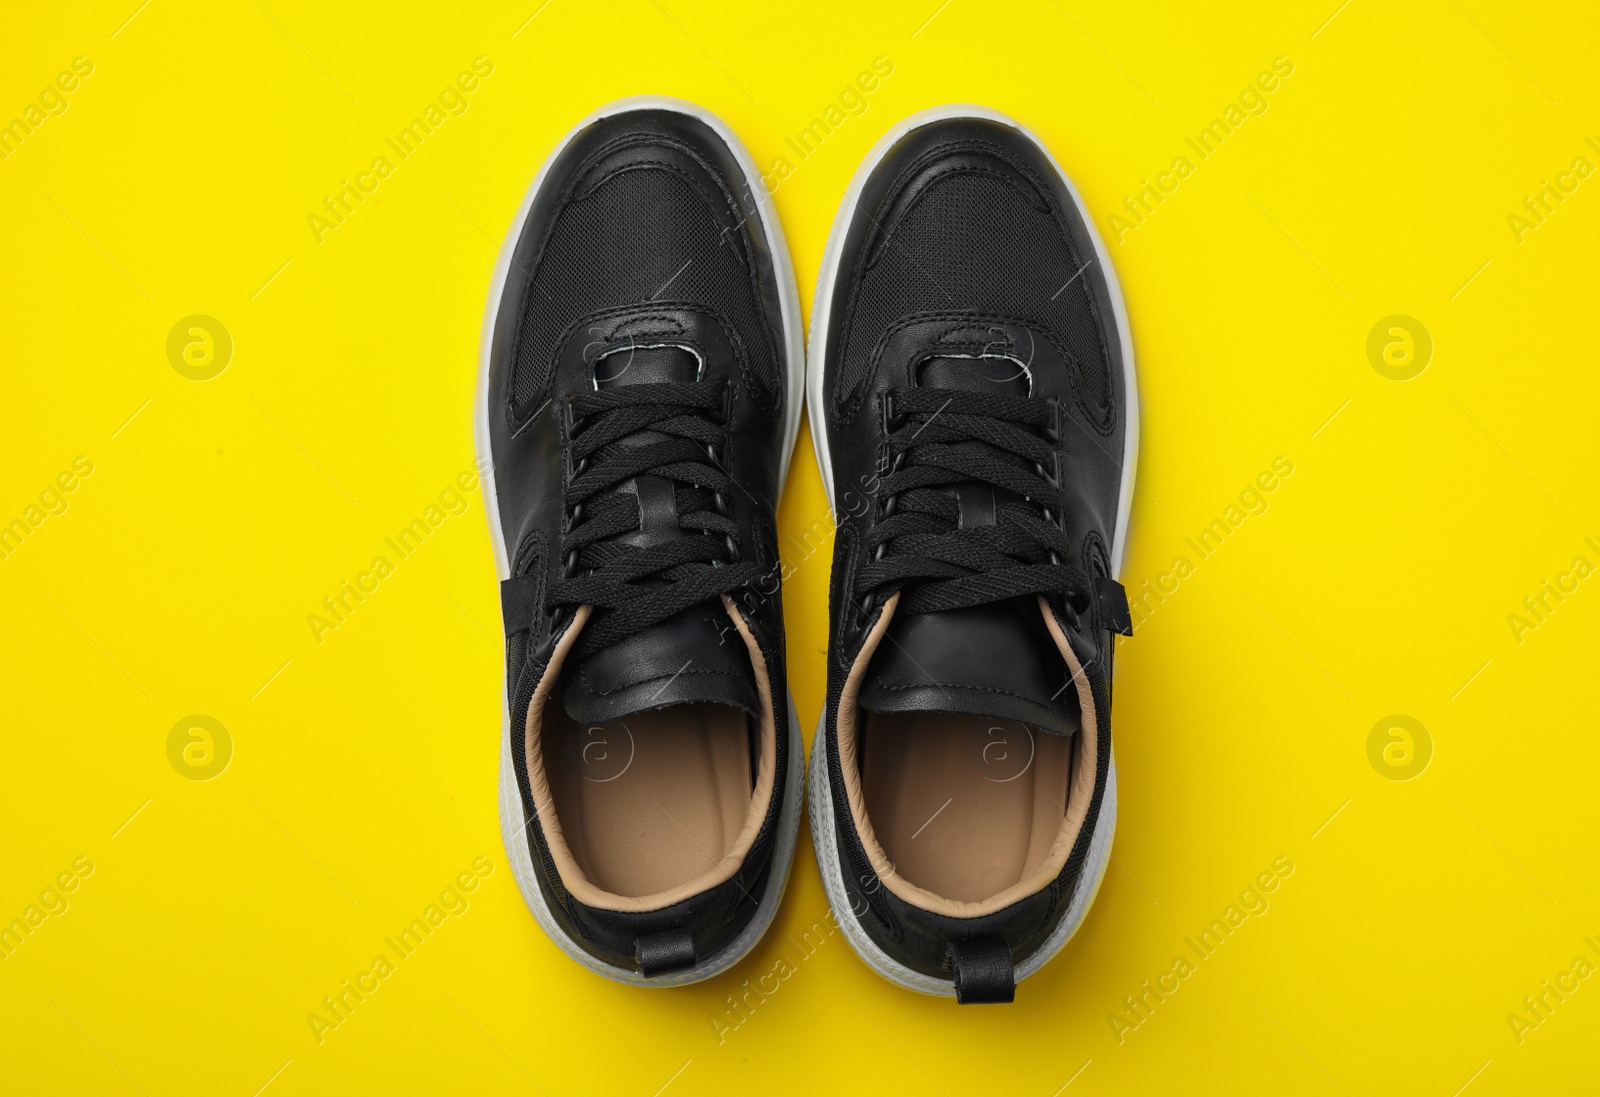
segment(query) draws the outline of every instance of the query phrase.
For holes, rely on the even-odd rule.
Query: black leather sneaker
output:
[[[812,830],[829,898],[855,950],[880,974],[908,988],[970,1002],[1011,1001],[1016,984],[1058,952],[1081,923],[1109,862],[1116,802],[1110,728],[1113,633],[1132,633],[1119,583],[1137,446],[1137,409],[1130,336],[1116,277],[1082,202],[1043,146],[1012,121],[979,108],[947,106],[909,119],[885,137],[858,171],[833,226],[815,296],[807,397],[818,458],[839,524],[832,577],[827,701],[815,743],[810,791]]]
[[[501,779],[502,832],[513,871],[538,922],[567,953],[598,974],[640,985],[674,985],[711,977],[739,961],[768,927],[785,885],[798,829],[804,756],[788,694],[774,515],[799,422],[804,339],[792,269],[771,201],[746,150],[718,120],[685,102],[650,99],[616,102],[577,126],[547,160],[521,206],[497,268],[484,328],[477,433],[501,586],[507,653]]]

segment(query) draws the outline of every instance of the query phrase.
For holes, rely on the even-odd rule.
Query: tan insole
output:
[[[1039,731],[1021,723],[950,713],[863,714],[864,749],[861,768],[866,815],[896,873],[908,882],[951,901],[980,902],[1022,881],[1044,863],[1062,826],[1071,766],[1072,739]]]
[[[669,708],[599,725],[577,724],[560,711],[548,714],[540,740],[556,813],[573,858],[588,880],[603,890],[627,897],[644,897],[677,887],[715,867],[737,838],[751,808],[752,784],[747,717],[743,711],[721,704],[693,704]]]

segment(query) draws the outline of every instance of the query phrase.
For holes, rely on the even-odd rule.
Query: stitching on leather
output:
[[[1051,189],[1039,175],[1001,146],[982,140],[966,139],[936,146],[899,172],[879,205],[880,209],[892,203],[924,163],[961,151],[980,151],[1003,161],[1036,188],[1075,262],[1081,258],[1072,235],[1067,228],[1066,211]],[[1117,403],[1114,399],[1110,350],[1106,335],[1108,318],[1103,315],[1098,298],[1082,285],[1078,291],[1083,295],[1092,317],[1104,367],[1101,378],[1107,397],[1104,413],[1090,406],[1075,378],[1074,398],[1096,430],[1104,436],[1112,435]],[[847,348],[861,291],[862,275],[871,248],[861,248],[851,280],[853,290],[835,334],[840,340],[838,352],[842,356]],[[842,403],[836,390],[833,402],[843,425],[848,423],[859,409],[863,394],[860,390],[848,401]],[[857,390],[868,389],[871,367],[857,383]],[[923,199],[919,196],[908,209],[908,213]],[[1108,322],[1115,325],[1114,314]],[[1092,258],[1100,259],[1097,251]]]
[[[879,205],[880,209],[893,202],[923,164],[955,152],[979,150],[989,154],[1003,154],[1003,150],[989,142],[967,139],[936,146],[924,153],[900,171],[885,192],[885,197]],[[849,283],[854,289],[846,303],[837,331],[842,337],[839,353],[844,354],[847,349],[861,293],[862,277],[871,249],[863,246],[859,251]],[[836,409],[844,414],[844,422],[848,422],[860,407],[859,393],[843,405],[836,390],[833,402]],[[1011,165],[1038,185],[1038,177],[1024,165]],[[861,390],[869,386],[864,376],[856,387]]]
[[[1027,202],[1029,197],[1011,174],[991,168],[974,166],[952,165],[931,177],[919,194],[914,197],[896,219],[893,225],[886,229],[880,224],[878,228],[879,240],[874,243],[873,255],[880,255],[892,240],[894,233],[930,195],[934,185],[958,177],[970,175],[990,177],[1006,185]]]
[[[642,313],[622,320],[608,331],[605,336],[606,340],[614,342],[623,337],[625,329],[633,324],[654,321],[664,323],[672,334],[680,334],[685,330],[681,320],[669,313]],[[628,331],[627,336],[631,338],[636,335],[647,336],[657,335],[666,333],[660,330],[652,331],[647,329],[636,333]]]
[[[966,689],[984,693],[1006,696],[1039,704],[1036,698],[1004,689],[979,685],[955,682],[945,683],[947,688]],[[917,683],[905,685],[886,685],[879,680],[874,687],[890,692],[904,692],[928,688],[927,684]],[[936,682],[933,688],[940,688]]]
[[[1110,577],[1109,556],[1098,530],[1090,530],[1085,537],[1082,552],[1084,570],[1091,575],[1096,574]],[[1100,565],[1097,572],[1096,564]]]
[[[582,180],[594,164],[613,153],[638,144],[662,144],[681,152],[702,168],[715,184],[727,209],[737,216],[736,228],[751,219],[732,192],[725,188],[719,170],[689,145],[658,134],[625,134],[604,143],[573,170],[554,204],[555,212],[546,225],[526,270],[526,282],[516,308],[508,365],[510,371],[505,412],[514,436],[549,403],[549,391],[554,382],[554,370],[547,371],[542,387],[519,406],[514,396],[517,367],[522,347],[522,325],[549,242],[565,207],[572,202]],[[756,302],[761,304],[763,295],[751,242],[741,234],[735,256],[744,268]],[[783,341],[770,330],[763,317],[758,323],[766,335],[774,363],[781,367],[784,363]],[[708,197],[701,186],[676,167],[654,160],[648,161],[679,176],[704,197]],[[613,175],[629,168],[616,169],[586,189],[591,191]],[[751,386],[751,373],[741,361],[741,376]],[[522,240],[509,242],[514,255]],[[770,406],[757,395],[756,402],[763,407]],[[532,405],[533,409],[525,418],[522,411]],[[753,387],[752,391],[760,395],[760,387]]]
[[[583,199],[576,197],[578,183],[593,164],[618,151],[638,144],[663,144],[688,156],[711,178],[724,205],[722,212],[735,214],[735,230],[754,219],[759,223],[760,211],[756,209],[754,218],[741,206],[734,192],[726,188],[719,170],[696,150],[685,143],[656,135],[630,134],[612,140],[587,159],[577,171],[562,198],[563,203]],[[758,267],[751,241],[741,232],[735,256],[745,270],[750,289],[757,305],[758,323],[767,336],[774,362],[781,368],[785,362],[783,340],[775,336],[766,323],[764,297],[758,274]],[[645,159],[607,171],[604,176],[585,187],[586,196],[614,177],[646,165],[655,166],[679,176],[714,207],[717,202],[697,181],[672,164],[657,159]],[[740,367],[757,405],[764,408],[776,406],[777,396],[770,405],[764,400],[760,386],[752,385],[750,370]]]
[[[887,193],[896,195],[908,184],[909,179],[924,170],[923,165],[931,161],[962,153],[975,152],[990,156],[1005,163],[1010,168],[1027,179],[1039,193],[1039,198],[1047,204],[1051,201],[1050,189],[1045,180],[1025,164],[1016,159],[1011,151],[996,143],[980,139],[967,138],[938,145],[924,153],[899,173]]]
[[[877,371],[890,339],[904,329],[919,323],[947,321],[962,324],[976,320],[1022,327],[1044,338],[1056,351],[1067,365],[1073,400],[1097,433],[1109,438],[1114,428],[1114,417],[1108,415],[1103,418],[1092,408],[1083,390],[1082,363],[1058,338],[1052,325],[1023,317],[989,313],[941,311],[936,310],[908,314],[887,327],[871,351],[865,374],[856,394],[845,408],[836,409],[840,428],[850,425],[872,388],[868,381]]]
[[[1086,573],[1092,576],[1110,576],[1109,555],[1097,530],[1090,530],[1085,538],[1082,553]],[[1092,632],[1095,649],[1094,664],[1103,664],[1114,650],[1115,641],[1105,627],[1095,627]],[[1099,610],[1097,602],[1094,608],[1095,620],[1099,623]]]
[[[579,676],[585,687],[602,696],[608,696],[665,679],[670,681],[675,678],[692,676],[722,678],[743,682],[742,677],[730,672],[711,670],[690,671],[686,669],[675,674],[661,674],[620,685],[612,689],[604,689],[597,685],[586,671],[579,669]]]
[[[720,199],[725,199],[726,195],[709,195],[698,181],[681,167],[663,160],[644,158],[610,169],[592,183],[583,188],[584,194],[574,194],[571,201],[575,203],[588,200],[605,184],[630,172],[645,170],[659,170],[667,172],[680,179],[687,185],[718,214],[725,214],[730,211],[721,207]]]
[[[534,529],[525,534],[514,550],[511,561],[512,578],[517,578],[533,572],[543,558],[546,546],[544,530]],[[539,580],[542,586],[543,580],[542,573]]]
[[[616,306],[574,320],[564,332],[554,348],[549,363],[548,382],[553,384],[557,367],[573,338],[579,331],[611,317],[620,317],[622,321],[614,331],[635,318],[642,320],[651,319],[666,320],[673,324],[675,335],[683,335],[683,324],[670,314],[677,312],[690,312],[705,316],[714,321],[728,340],[740,376],[747,390],[757,392],[743,344],[736,330],[723,316],[719,310],[692,302],[671,302],[658,305],[658,311],[639,312],[639,305]],[[706,349],[696,341],[690,340],[703,353]]]
[[[970,139],[952,146],[946,146],[982,150],[1002,160],[1033,184],[1054,219],[1075,262],[1080,258],[1071,233],[1067,229],[1066,211],[1050,187],[1031,167],[1012,156],[1008,150],[991,142]],[[1093,424],[1105,435],[1110,435],[1116,405],[1111,398],[1112,389],[1110,348],[1106,340],[1107,318],[1102,315],[1098,299],[1084,285],[1079,288],[1095,321],[1096,337],[1101,349],[1101,359],[1106,364],[1101,377],[1107,397],[1107,406],[1104,416],[1097,415],[1080,392],[1075,393],[1079,403]],[[937,150],[932,150],[923,159],[942,154]],[[896,187],[903,186],[904,173],[896,182]],[[1113,315],[1108,326],[1114,326],[1116,319]],[[1100,255],[1096,252],[1093,257],[1097,261]],[[1085,226],[1087,233],[1093,226]]]
[[[613,154],[642,145],[667,147],[685,155],[703,170],[716,186],[722,199],[742,216],[743,212],[732,199],[732,195],[722,188],[720,176],[716,167],[691,146],[675,138],[653,133],[629,133],[610,139],[591,154],[576,168],[561,195],[561,204],[582,200],[618,174],[645,164],[658,166],[682,177],[697,191],[706,197],[704,189],[679,168],[661,159],[649,157],[611,169],[598,178],[588,183],[583,182],[597,164]]]
[[[865,374],[858,393],[840,413],[840,427],[848,426],[870,393],[871,386],[866,379],[875,375],[892,338],[908,328],[923,323],[948,322],[959,325],[980,322],[1027,328],[1044,338],[1055,350],[1067,366],[1075,400],[1081,405],[1083,401],[1077,360],[1056,336],[1050,326],[1039,321],[1003,314],[979,312],[960,312],[948,310],[929,310],[906,315],[888,326],[870,352]]]
[[[1056,880],[1062,883],[1059,898],[1071,895],[1078,885],[1091,843],[1097,829],[1108,776],[1112,748],[1109,703],[1109,685],[1103,690],[1095,688],[1097,676],[1089,675],[1090,690],[1094,694],[1097,720],[1096,734],[1097,740],[1095,786],[1086,810],[1085,823]]]
[[[851,625],[854,580],[857,571],[856,534],[853,524],[839,525],[836,537],[836,547],[842,554],[844,567],[834,569],[840,575],[839,600],[839,625],[837,642],[831,645],[837,653],[837,661],[846,673],[853,662],[853,653],[847,653],[845,639]]]

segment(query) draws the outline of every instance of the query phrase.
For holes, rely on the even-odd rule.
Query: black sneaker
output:
[[[1137,413],[1131,341],[1116,278],[1086,209],[1043,145],[1012,121],[979,108],[948,106],[908,119],[879,142],[852,182],[830,235],[814,303],[807,397],[818,458],[839,524],[832,576],[828,696],[811,764],[811,826],[829,898],[855,950],[880,974],[911,989],[972,1002],[1011,1001],[1015,986],[1059,951],[1081,923],[1108,863],[1117,802],[1110,733],[1113,632],[1132,632],[1119,583],[1137,444]]]
[[[745,955],[770,923],[785,885],[798,829],[804,758],[787,686],[774,514],[799,423],[804,338],[792,269],[771,201],[746,150],[716,118],[684,102],[648,98],[615,103],[578,125],[547,159],[517,215],[491,288],[483,342],[477,433],[501,586],[507,653],[501,788],[502,833],[514,873],[540,925],[570,955],[598,974],[640,985],[676,985],[715,976]]]

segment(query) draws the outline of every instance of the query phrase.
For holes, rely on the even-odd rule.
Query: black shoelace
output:
[[[1060,592],[1074,613],[1088,610],[1090,585],[1083,571],[1062,562],[1072,555],[1068,540],[1058,521],[1062,504],[1059,462],[1054,444],[1060,429],[1057,400],[921,387],[889,393],[886,399],[887,448],[877,497],[880,517],[866,539],[869,559],[857,573],[854,593],[865,610],[875,595],[901,591],[897,613],[918,614],[975,606],[1021,595]],[[952,488],[977,482],[993,488],[996,523],[960,529],[960,505]]]
[[[593,652],[663,621],[700,602],[737,589],[759,577],[759,564],[739,561],[737,524],[726,501],[737,488],[719,463],[726,441],[727,386],[696,383],[651,383],[582,393],[568,399],[570,473],[565,491],[567,527],[563,532],[564,577],[554,586],[549,601],[556,606],[593,605],[596,611],[586,628],[581,651]],[[625,481],[645,474],[673,481],[680,536],[647,548],[620,543],[616,537],[639,531],[641,520],[638,497],[615,490]]]

